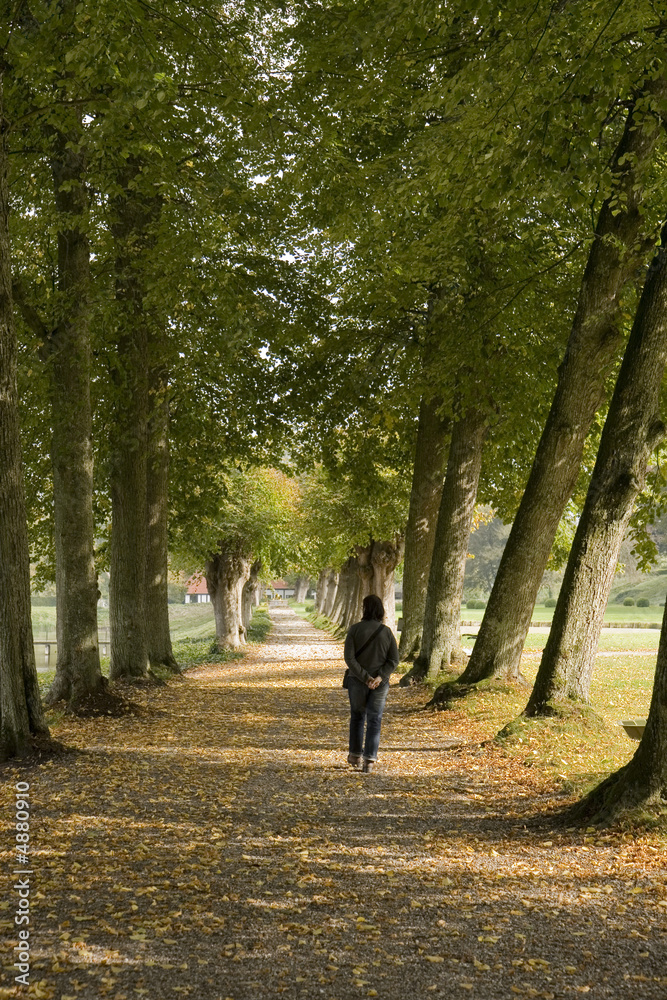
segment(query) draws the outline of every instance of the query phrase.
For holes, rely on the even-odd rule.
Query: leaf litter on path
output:
[[[145,710],[137,716],[59,720],[53,736],[80,751],[29,769],[5,765],[3,788],[3,863],[12,872],[14,784],[20,779],[31,782],[31,986],[14,986],[15,902],[11,889],[2,905],[3,997],[69,998],[247,1000],[268,996],[402,1000],[406,997],[557,998],[589,994],[591,998],[664,1000],[666,993],[667,882],[663,857],[655,847],[615,833],[569,831],[554,821],[558,792],[538,770],[522,770],[501,747],[481,744],[488,736],[483,724],[455,714],[422,713],[423,692],[391,685],[377,771],[367,776],[346,765],[348,709],[342,682],[342,647],[285,608],[273,609],[274,629],[265,645],[251,649],[244,660],[197,668],[163,688],[137,692]]]

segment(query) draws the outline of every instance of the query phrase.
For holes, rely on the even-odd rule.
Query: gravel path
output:
[[[454,716],[422,712],[423,693],[391,686],[377,772],[367,776],[346,765],[347,710],[341,646],[285,608],[272,609],[274,628],[266,644],[235,663],[199,668],[165,687],[140,692],[141,708],[134,717],[64,721],[54,735],[79,751],[31,770],[3,769],[3,818],[8,818],[16,780],[32,783],[31,990],[12,986],[14,896],[4,907],[4,973],[0,997],[74,998],[248,1000],[266,997],[392,1000],[471,997],[496,1000],[518,997],[666,998],[667,882],[663,858],[620,834],[568,831],[549,818],[558,802],[527,770],[525,780],[499,747],[482,745]],[[9,872],[14,860],[6,848],[2,861]],[[3,848],[14,832],[5,824]]]

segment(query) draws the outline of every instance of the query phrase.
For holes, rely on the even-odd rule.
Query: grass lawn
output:
[[[603,629],[600,636],[599,651],[657,652],[660,635],[660,631],[656,629],[644,630],[627,630],[615,629]],[[546,644],[548,633],[529,632],[524,648],[526,652],[542,650]],[[465,637],[463,645],[468,648],[473,644],[474,637]]]
[[[174,654],[179,665],[184,669],[206,662],[223,662],[242,657],[243,652],[215,651],[213,647],[215,636],[215,622],[211,604],[169,604],[170,628]],[[55,637],[55,608],[39,607],[32,609],[33,627],[36,639],[43,638],[47,632],[51,637]],[[270,629],[270,621],[265,607],[256,608],[248,633],[248,642],[253,643],[262,642]],[[42,696],[46,693],[55,676],[55,668],[39,672],[38,678]],[[99,628],[108,627],[108,609],[100,608],[98,612]],[[109,672],[109,657],[101,656],[101,672],[107,677]]]
[[[210,604],[169,604],[170,625],[173,641],[185,637],[215,636],[213,609]],[[33,632],[36,639],[45,637],[47,631],[50,637],[54,637],[56,628],[56,607],[32,607]],[[104,607],[98,607],[98,625],[100,629],[107,628],[109,624],[109,609]]]
[[[626,652],[614,656],[598,656],[592,681],[590,706],[574,706],[562,717],[528,720],[521,716],[529,696],[539,663],[539,657],[526,655],[521,666],[528,684],[524,685],[485,681],[464,698],[453,701],[448,710],[441,712],[445,731],[475,731],[481,723],[488,739],[498,738],[518,767],[534,768],[536,780],[545,782],[545,791],[555,783],[567,795],[581,796],[610,773],[625,765],[634,753],[637,743],[629,738],[619,723],[622,719],[647,716],[655,666],[655,656]],[[442,673],[435,683],[424,688],[424,704],[428,700],[431,690],[444,681],[452,679],[457,675]],[[504,728],[509,725],[509,730],[501,736]]]
[[[647,608],[640,608],[635,606],[627,607],[622,605],[610,604],[606,608],[604,621],[608,623],[642,623],[659,626],[662,620],[664,608],[657,605],[652,605]],[[546,624],[550,624],[553,616],[553,608],[546,608],[542,605],[537,605],[533,610],[532,621]],[[484,615],[484,609],[469,609],[464,606],[461,611],[461,620],[477,623],[481,622]]]

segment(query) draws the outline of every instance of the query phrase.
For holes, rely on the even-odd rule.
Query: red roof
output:
[[[281,579],[276,580],[272,580],[270,585],[273,589],[278,590],[283,589],[287,589],[289,585],[288,585],[286,581]]]
[[[197,575],[190,578],[187,582],[187,594],[208,594],[207,586],[205,577]]]

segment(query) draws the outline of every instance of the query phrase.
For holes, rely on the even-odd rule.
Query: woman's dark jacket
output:
[[[399,660],[398,648],[393,634],[388,626],[383,625],[379,633],[364,649],[357,660],[356,653],[373,634],[381,623],[376,620],[363,620],[351,626],[345,639],[344,652],[345,662],[353,676],[366,683],[372,678],[381,674],[386,681],[398,664]]]

